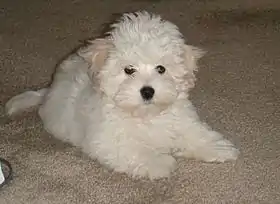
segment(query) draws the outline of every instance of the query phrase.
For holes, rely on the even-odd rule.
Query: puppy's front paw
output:
[[[142,165],[138,168],[133,171],[134,176],[146,177],[146,176],[150,178],[151,180],[160,178],[164,177],[168,177],[172,171],[175,167],[176,161],[172,156],[168,155],[163,155],[151,158],[150,157],[150,161]]]
[[[197,155],[198,158],[204,160],[202,161],[211,162],[224,162],[230,160],[236,160],[239,154],[240,153],[238,149],[236,149],[230,141],[226,140],[218,140],[218,141],[211,143],[201,148],[201,150],[198,150]]]

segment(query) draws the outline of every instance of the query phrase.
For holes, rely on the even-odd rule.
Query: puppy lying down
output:
[[[53,81],[50,87],[35,91],[27,91],[10,99],[6,105],[6,112],[10,115],[39,104],[39,114],[46,130],[57,138],[81,148],[86,153],[104,165],[118,172],[124,172],[135,177],[148,177],[152,179],[163,177],[167,177],[174,168],[176,163],[175,157],[193,158],[207,162],[221,162],[237,159],[239,152],[230,141],[224,139],[221,134],[212,130],[207,124],[200,122],[194,107],[188,98],[188,92],[194,86],[195,78],[194,73],[197,69],[197,60],[205,53],[197,48],[186,44],[177,26],[157,15],[151,14],[145,11],[124,14],[118,22],[112,25],[110,33],[104,39],[95,39],[64,60],[58,67]]]

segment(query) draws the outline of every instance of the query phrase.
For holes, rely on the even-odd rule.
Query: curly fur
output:
[[[119,172],[125,172],[133,176],[148,177],[152,179],[168,176],[175,166],[176,162],[175,157],[180,156],[188,158],[194,158],[208,162],[223,162],[227,160],[235,160],[239,152],[233,145],[220,134],[214,131],[207,125],[200,121],[193,106],[188,98],[188,92],[194,85],[198,59],[202,57],[204,52],[198,48],[185,44],[184,39],[177,26],[159,16],[142,11],[142,12],[124,14],[118,22],[112,25],[112,29],[105,38],[93,40],[87,45],[71,55],[59,65],[52,84],[48,89],[27,92],[14,97],[5,105],[9,115],[40,103],[39,114],[46,130],[57,138],[82,148],[84,152],[97,159],[103,164]],[[155,91],[153,98],[148,102],[144,100],[140,93],[140,89],[145,86],[152,87]],[[155,68],[159,65],[165,66],[166,70],[164,74],[159,74]],[[124,67],[133,67],[135,72],[129,75],[124,72]]]

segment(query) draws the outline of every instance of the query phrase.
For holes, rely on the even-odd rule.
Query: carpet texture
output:
[[[88,204],[185,204],[193,203],[202,204],[206,203],[223,204],[280,204],[280,57],[280,0],[233,0],[145,0],[58,0],[12,0],[2,0],[0,4],[0,114],[0,155],[11,162],[15,171],[13,181],[0,191],[0,204]],[[190,44],[206,49],[208,53],[200,62],[197,85],[191,94],[191,99],[197,108],[201,118],[236,144],[242,153],[236,162],[220,164],[209,164],[191,160],[178,159],[178,167],[169,179],[162,179],[154,182],[144,179],[134,180],[123,174],[115,173],[101,167],[97,162],[90,159],[76,148],[56,140],[45,132],[35,111],[23,114],[10,119],[5,116],[3,107],[6,101],[14,95],[29,89],[44,87],[49,84],[56,63],[85,39],[99,35],[103,27],[115,14],[142,9],[158,13],[177,24]]]

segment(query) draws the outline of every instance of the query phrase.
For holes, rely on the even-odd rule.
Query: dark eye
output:
[[[136,73],[136,69],[134,69],[131,65],[126,67],[125,66],[124,71],[127,75],[132,75],[135,71]]]
[[[166,70],[164,66],[160,65],[159,64],[156,68],[156,70],[157,70],[159,74],[161,74],[165,73]]]

